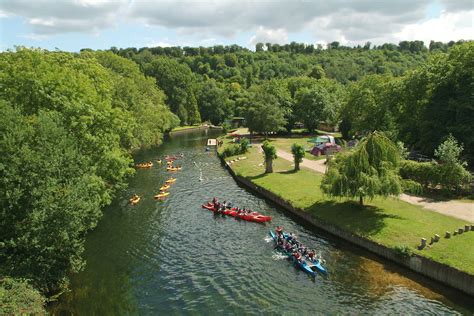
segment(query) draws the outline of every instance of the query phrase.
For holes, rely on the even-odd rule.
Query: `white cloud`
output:
[[[156,44],[185,46],[177,39],[202,38],[197,43],[209,44],[219,42],[223,38],[232,39],[238,34],[251,34],[250,43],[263,42],[283,43],[288,41],[292,34],[303,32],[312,34],[314,42],[325,42],[338,41],[343,44],[348,45],[363,43],[367,41],[378,43],[417,38],[438,38],[445,41],[460,37],[471,39],[473,35],[467,34],[469,27],[472,34],[472,12],[472,0],[337,0],[90,0],[0,0],[0,17],[11,16],[22,16],[31,28],[31,34],[27,35],[39,39],[57,34],[75,32],[98,34],[103,30],[124,22],[133,26],[133,22],[145,25],[162,27],[175,32],[178,38],[167,40],[149,41]],[[427,20],[427,8],[435,4],[444,8],[445,12],[435,19]]]
[[[260,42],[263,43],[271,43],[284,44],[288,42],[288,33],[283,29],[282,28],[278,29],[267,29],[262,26],[260,26],[256,32],[257,33],[253,36],[252,36],[249,42],[252,46],[255,46],[255,44]]]
[[[472,22],[474,19],[474,10],[468,11],[459,11],[454,13],[444,12],[437,18],[430,19],[418,24],[412,24],[404,26],[400,32],[394,34],[394,37],[399,40],[423,40],[427,46],[431,40],[446,42],[453,40],[456,41],[461,39],[468,40],[473,38],[473,27]]]

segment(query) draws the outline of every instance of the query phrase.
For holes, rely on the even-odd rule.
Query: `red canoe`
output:
[[[251,221],[261,223],[271,221],[271,216],[266,216],[262,215],[257,212],[253,212],[249,214],[238,214],[235,207],[231,209],[227,209],[222,212],[222,214],[248,221]],[[212,203],[208,202],[208,204],[204,205],[201,207],[209,210],[213,212],[216,212],[214,205]]]

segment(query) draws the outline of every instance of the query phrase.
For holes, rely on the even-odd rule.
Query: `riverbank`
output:
[[[280,159],[274,160],[274,174],[264,174],[263,159],[256,146],[244,155],[248,158],[240,161],[233,157],[226,159],[236,161],[228,166],[237,181],[273,200],[274,202],[318,227],[422,274],[470,294],[474,296],[474,255],[470,249],[474,241],[474,232],[469,232],[447,239],[441,237],[440,241],[418,251],[417,246],[423,237],[429,239],[436,234],[443,236],[445,231],[452,231],[470,223],[440,214],[426,211],[420,207],[393,198],[385,199],[375,199],[362,208],[351,200],[333,200],[325,198],[319,188],[322,175],[306,168],[296,173],[292,171],[293,167],[290,161]]]
[[[195,131],[199,130],[208,129],[222,129],[222,127],[218,126],[203,124],[205,125],[199,125],[181,126],[177,127],[170,131],[169,134],[177,134],[183,132]]]

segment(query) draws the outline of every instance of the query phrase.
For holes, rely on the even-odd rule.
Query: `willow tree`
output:
[[[323,191],[331,196],[342,197],[359,198],[360,205],[363,205],[363,199],[367,197],[371,199],[378,195],[382,196],[397,195],[401,194],[401,180],[397,172],[400,160],[400,155],[396,145],[392,142],[383,134],[379,132],[373,132],[364,139],[359,145],[353,153],[338,155],[335,160],[330,163],[329,169],[322,181],[321,187]]]
[[[264,141],[262,145],[263,153],[264,151],[265,165],[265,173],[272,173],[273,171],[273,165],[272,167],[273,160],[277,158],[276,151],[275,147],[268,142],[269,141]]]
[[[296,171],[300,170],[300,166],[299,166],[302,161],[304,156],[305,156],[305,151],[303,146],[298,144],[294,143],[291,148],[291,152],[292,152],[294,158],[295,170]]]

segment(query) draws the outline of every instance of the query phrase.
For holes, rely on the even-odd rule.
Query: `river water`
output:
[[[169,154],[183,153],[184,157],[177,162],[183,166],[183,170],[173,175],[178,179],[170,190],[170,195],[164,202],[154,201],[153,196],[169,176],[164,167],[156,164],[152,169],[138,171],[130,181],[128,189],[118,195],[113,204],[104,210],[104,215],[98,226],[87,238],[85,256],[87,263],[85,271],[71,277],[71,291],[62,296],[59,302],[51,306],[50,311],[55,314],[98,315],[113,315],[258,314],[474,314],[474,305],[470,298],[412,273],[311,227],[292,217],[279,208],[236,184],[214,154],[204,151],[206,139],[215,137],[219,131],[205,130],[172,136],[161,147],[139,153],[135,161],[155,160]],[[314,281],[276,253],[268,237],[268,229],[280,224],[288,231],[294,232],[304,244],[318,250],[326,262],[329,277],[317,276]],[[236,205],[250,207],[274,218],[271,225],[258,224],[215,215],[199,206],[214,196],[232,201]],[[135,193],[144,196],[137,206],[128,205],[128,198]],[[199,181],[201,168],[203,181]]]

